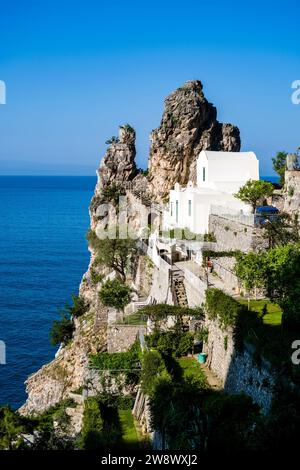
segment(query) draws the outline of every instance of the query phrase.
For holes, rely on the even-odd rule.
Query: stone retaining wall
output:
[[[209,332],[208,339],[208,343],[204,345],[204,350],[207,354],[207,365],[218,377],[223,383],[224,390],[231,394],[244,393],[250,396],[260,407],[263,413],[267,414],[270,408],[273,397],[273,387],[275,383],[275,375],[267,361],[263,360],[261,366],[258,366],[254,359],[254,347],[246,342],[242,353],[238,353],[235,347],[232,328],[222,329],[216,319],[212,321],[206,318],[205,325]]]
[[[255,251],[266,248],[268,243],[262,236],[262,231],[260,228],[244,224],[239,221],[235,221],[216,215],[210,215],[209,220],[209,232],[214,234],[216,238],[219,250],[227,250],[239,250],[246,253],[250,251]]]
[[[146,327],[137,325],[120,325],[116,324],[114,325],[108,326],[107,331],[107,350],[109,353],[122,352],[126,352],[133,344],[138,337],[140,329],[145,333],[146,331]]]

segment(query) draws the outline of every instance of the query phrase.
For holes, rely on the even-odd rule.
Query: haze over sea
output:
[[[49,332],[53,320],[59,317],[58,311],[66,302],[70,301],[72,293],[77,293],[81,279],[88,266],[89,258],[85,236],[89,223],[88,207],[93,193],[96,181],[96,177],[58,177],[0,176],[0,340],[5,341],[7,350],[7,365],[0,365],[0,404],[9,404],[15,408],[19,407],[26,399],[24,382],[28,376],[53,358],[56,349],[49,344]],[[276,176],[264,179],[277,181]]]

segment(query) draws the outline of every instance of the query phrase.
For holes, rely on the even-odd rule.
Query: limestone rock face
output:
[[[215,107],[207,101],[202,90],[202,85],[200,81],[187,81],[184,86],[178,89],[165,99],[165,108],[159,128],[154,130],[151,135],[151,143],[149,165],[149,178],[151,193],[158,202],[164,200],[177,181],[184,185],[189,181],[196,182],[196,159],[201,150],[230,151],[240,151],[240,134],[238,128],[230,124],[223,124],[217,121],[217,112]]]
[[[284,200],[283,211],[293,216],[297,214],[299,218],[300,216],[300,170],[294,170],[292,171],[285,171],[285,184],[283,190],[283,198]]]
[[[24,415],[36,415],[41,413],[62,400],[68,398],[72,392],[76,391],[78,388],[91,383],[91,372],[88,366],[89,362],[89,354],[95,354],[106,350],[106,337],[107,309],[98,302],[94,302],[91,306],[90,310],[82,317],[75,321],[75,332],[72,342],[58,351],[54,360],[44,366],[35,373],[28,377],[26,384],[26,389],[28,397],[25,403],[18,411]],[[94,288],[88,286],[86,282],[82,282],[80,295],[90,300],[95,298],[94,292]],[[101,390],[101,384],[94,381],[93,385],[95,392]]]
[[[135,144],[135,133],[134,129],[127,125],[119,128],[119,137],[117,142],[112,142],[109,147],[101,163],[98,173],[98,178],[97,191],[101,192],[103,188],[113,183],[120,184],[133,179],[138,173],[135,162],[136,151]]]

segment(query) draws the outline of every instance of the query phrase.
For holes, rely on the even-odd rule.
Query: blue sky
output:
[[[200,1],[179,2],[175,0],[146,2],[124,1],[105,2],[99,1],[72,2],[51,0],[51,2],[21,1],[2,2],[0,8],[0,79],[7,83],[7,105],[0,105],[0,173],[93,174],[105,151],[105,140],[116,133],[119,125],[127,121],[137,129],[138,166],[146,167],[149,147],[149,133],[160,124],[164,97],[188,79],[200,79],[203,83],[206,97],[217,106],[219,119],[240,126],[243,150],[254,150],[261,159],[261,175],[272,175],[271,157],[279,150],[294,151],[300,144],[300,105],[293,105],[291,99],[291,83],[300,78],[299,2],[288,0],[280,5],[274,2]]]

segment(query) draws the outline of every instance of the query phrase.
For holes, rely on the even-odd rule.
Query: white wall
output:
[[[190,183],[185,188],[181,188],[177,182],[173,190],[170,191],[170,200],[169,210],[164,212],[163,219],[163,226],[165,229],[172,228],[187,228],[193,232],[199,234],[203,234],[208,233],[209,229],[208,224],[212,205],[217,205],[224,206],[237,212],[243,211],[247,211],[247,207],[233,196],[243,184],[250,179],[258,179],[258,160],[253,152],[210,152],[202,151],[199,156],[197,162],[197,188]],[[178,219],[176,219],[176,202],[178,202]],[[203,167],[205,167],[205,182],[202,181],[203,173]],[[191,215],[189,215],[189,201],[191,201]],[[172,206],[172,216],[171,213],[171,204]]]
[[[232,191],[229,184],[228,186],[228,192],[234,192],[247,181],[251,179],[255,180],[259,179],[259,163],[254,153],[252,152],[213,152],[201,151],[197,160],[197,184],[199,188],[211,187],[213,189],[218,189],[220,183],[232,183]],[[203,166],[205,169],[206,177],[205,181],[203,181]]]

